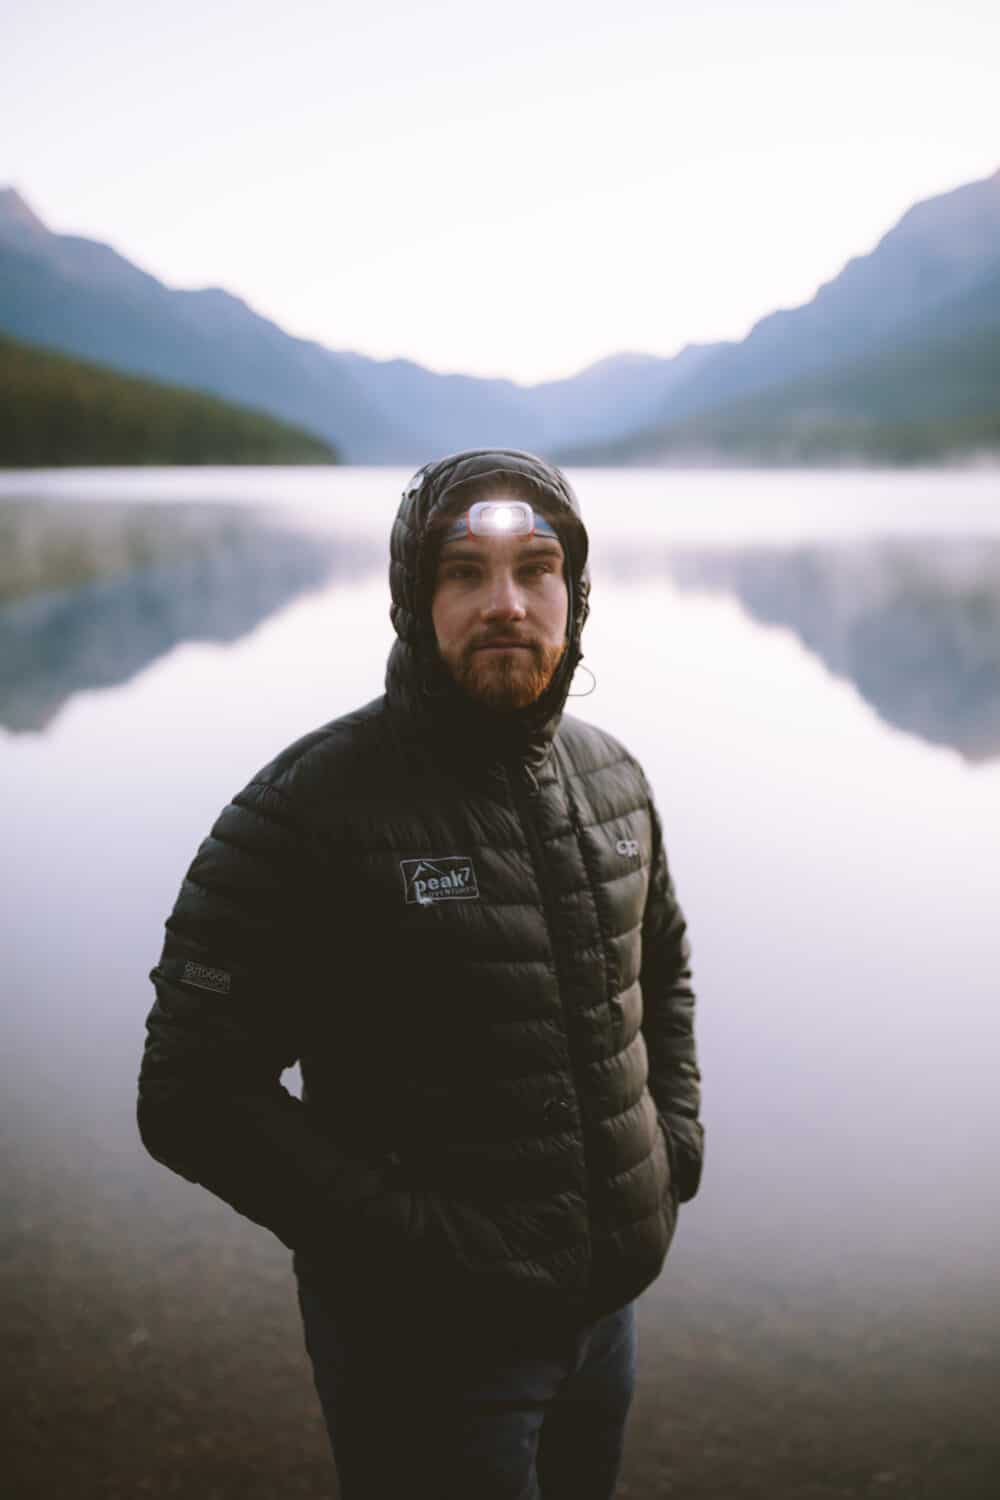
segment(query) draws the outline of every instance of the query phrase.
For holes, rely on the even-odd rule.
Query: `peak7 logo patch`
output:
[[[479,899],[479,892],[475,871],[470,859],[465,856],[452,855],[439,857],[404,860],[400,862],[406,903],[427,906],[440,901],[462,899]]]

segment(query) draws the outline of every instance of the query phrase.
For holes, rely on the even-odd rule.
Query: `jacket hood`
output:
[[[561,470],[537,457],[517,450],[487,449],[462,452],[426,465],[415,474],[404,491],[392,529],[390,547],[391,619],[397,636],[387,663],[386,692],[389,703],[457,741],[464,755],[477,745],[488,758],[516,757],[536,766],[544,760],[560,719],[576,666],[582,658],[581,634],[589,609],[588,540],[575,494]],[[563,545],[570,604],[567,650],[544,694],[526,708],[499,712],[479,705],[457,686],[439,654],[431,614],[439,525],[445,517],[498,490],[527,499],[549,518]]]

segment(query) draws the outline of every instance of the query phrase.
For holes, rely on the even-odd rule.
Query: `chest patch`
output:
[[[200,988],[226,994],[230,993],[232,976],[226,971],[190,960],[185,963],[182,975],[182,981]]]
[[[429,905],[439,901],[462,899],[478,899],[480,895],[475,871],[471,860],[464,856],[452,855],[433,858],[423,858],[400,861],[400,867],[403,879],[405,900],[407,904]]]

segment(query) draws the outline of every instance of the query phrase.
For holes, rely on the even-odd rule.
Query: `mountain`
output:
[[[14,190],[0,191],[0,331],[127,371],[202,390],[295,424],[335,445],[349,463],[415,463],[465,446],[519,446],[573,462],[732,462],[737,463],[924,462],[997,450],[1000,380],[992,351],[997,279],[1000,275],[1000,172],[913,206],[869,254],[852,260],[805,305],[760,319],[743,342],[690,346],[670,360],[635,353],[612,356],[566,379],[529,385],[431,371],[409,360],[379,360],[295,338],[222,289],[172,290],[100,242],[52,233]]]
[[[896,343],[815,374],[776,384],[757,394],[738,397],[686,419],[671,422],[577,456],[578,460],[606,463],[781,465],[818,464],[922,464],[1000,454],[1000,276],[999,272],[932,315]]]
[[[182,290],[169,288],[106,245],[80,237],[52,233],[14,189],[0,190],[0,329],[14,337],[73,354],[128,372],[194,388],[260,410],[335,443],[346,461],[362,463],[417,463],[462,447],[494,444],[548,451],[574,441],[611,441],[653,417],[676,385],[696,371],[718,346],[690,347],[673,359],[627,354],[601,361],[573,377],[525,387],[514,382],[435,373],[407,360],[376,360],[291,336],[222,289]]]
[[[583,438],[590,442],[613,441],[656,415],[673,389],[711,357],[718,345],[689,345],[672,359],[629,353],[607,357],[571,377],[525,386],[503,379],[482,379],[455,374],[437,375],[408,360],[376,361],[357,354],[341,355],[361,389],[389,410],[406,411],[413,426],[418,426],[426,452],[445,454],[471,446],[507,446],[545,453]]]
[[[855,458],[893,462],[997,447],[996,419],[1000,413],[1000,376],[993,353],[1000,317],[1000,172],[989,178],[913,206],[869,255],[853,260],[806,305],[761,319],[742,343],[719,349],[669,395],[657,419],[614,443],[577,446],[563,456],[574,461],[608,463],[681,461],[794,462]]]
[[[73,465],[336,463],[336,451],[315,436],[254,411],[190,390],[127,375],[0,336],[0,467],[47,467]]]
[[[68,352],[125,371],[208,392],[290,422],[336,444],[339,432],[351,435],[343,456],[387,454],[390,459],[401,457],[407,439],[358,387],[332,354],[317,344],[293,338],[223,290],[173,291],[107,246],[90,240],[51,233],[12,189],[0,193],[0,329],[16,338]]]

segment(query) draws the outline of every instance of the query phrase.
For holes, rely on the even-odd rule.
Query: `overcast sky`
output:
[[[656,0],[429,0],[404,7],[400,0],[232,0],[88,0],[88,4],[8,0],[0,26],[0,183],[16,186],[52,228],[100,238],[174,286],[223,285],[293,332],[381,357],[405,355],[437,368],[542,380],[624,348],[670,355],[687,342],[739,337],[765,312],[804,301],[852,255],[867,252],[910,204],[1000,168],[997,0],[990,0]]]

